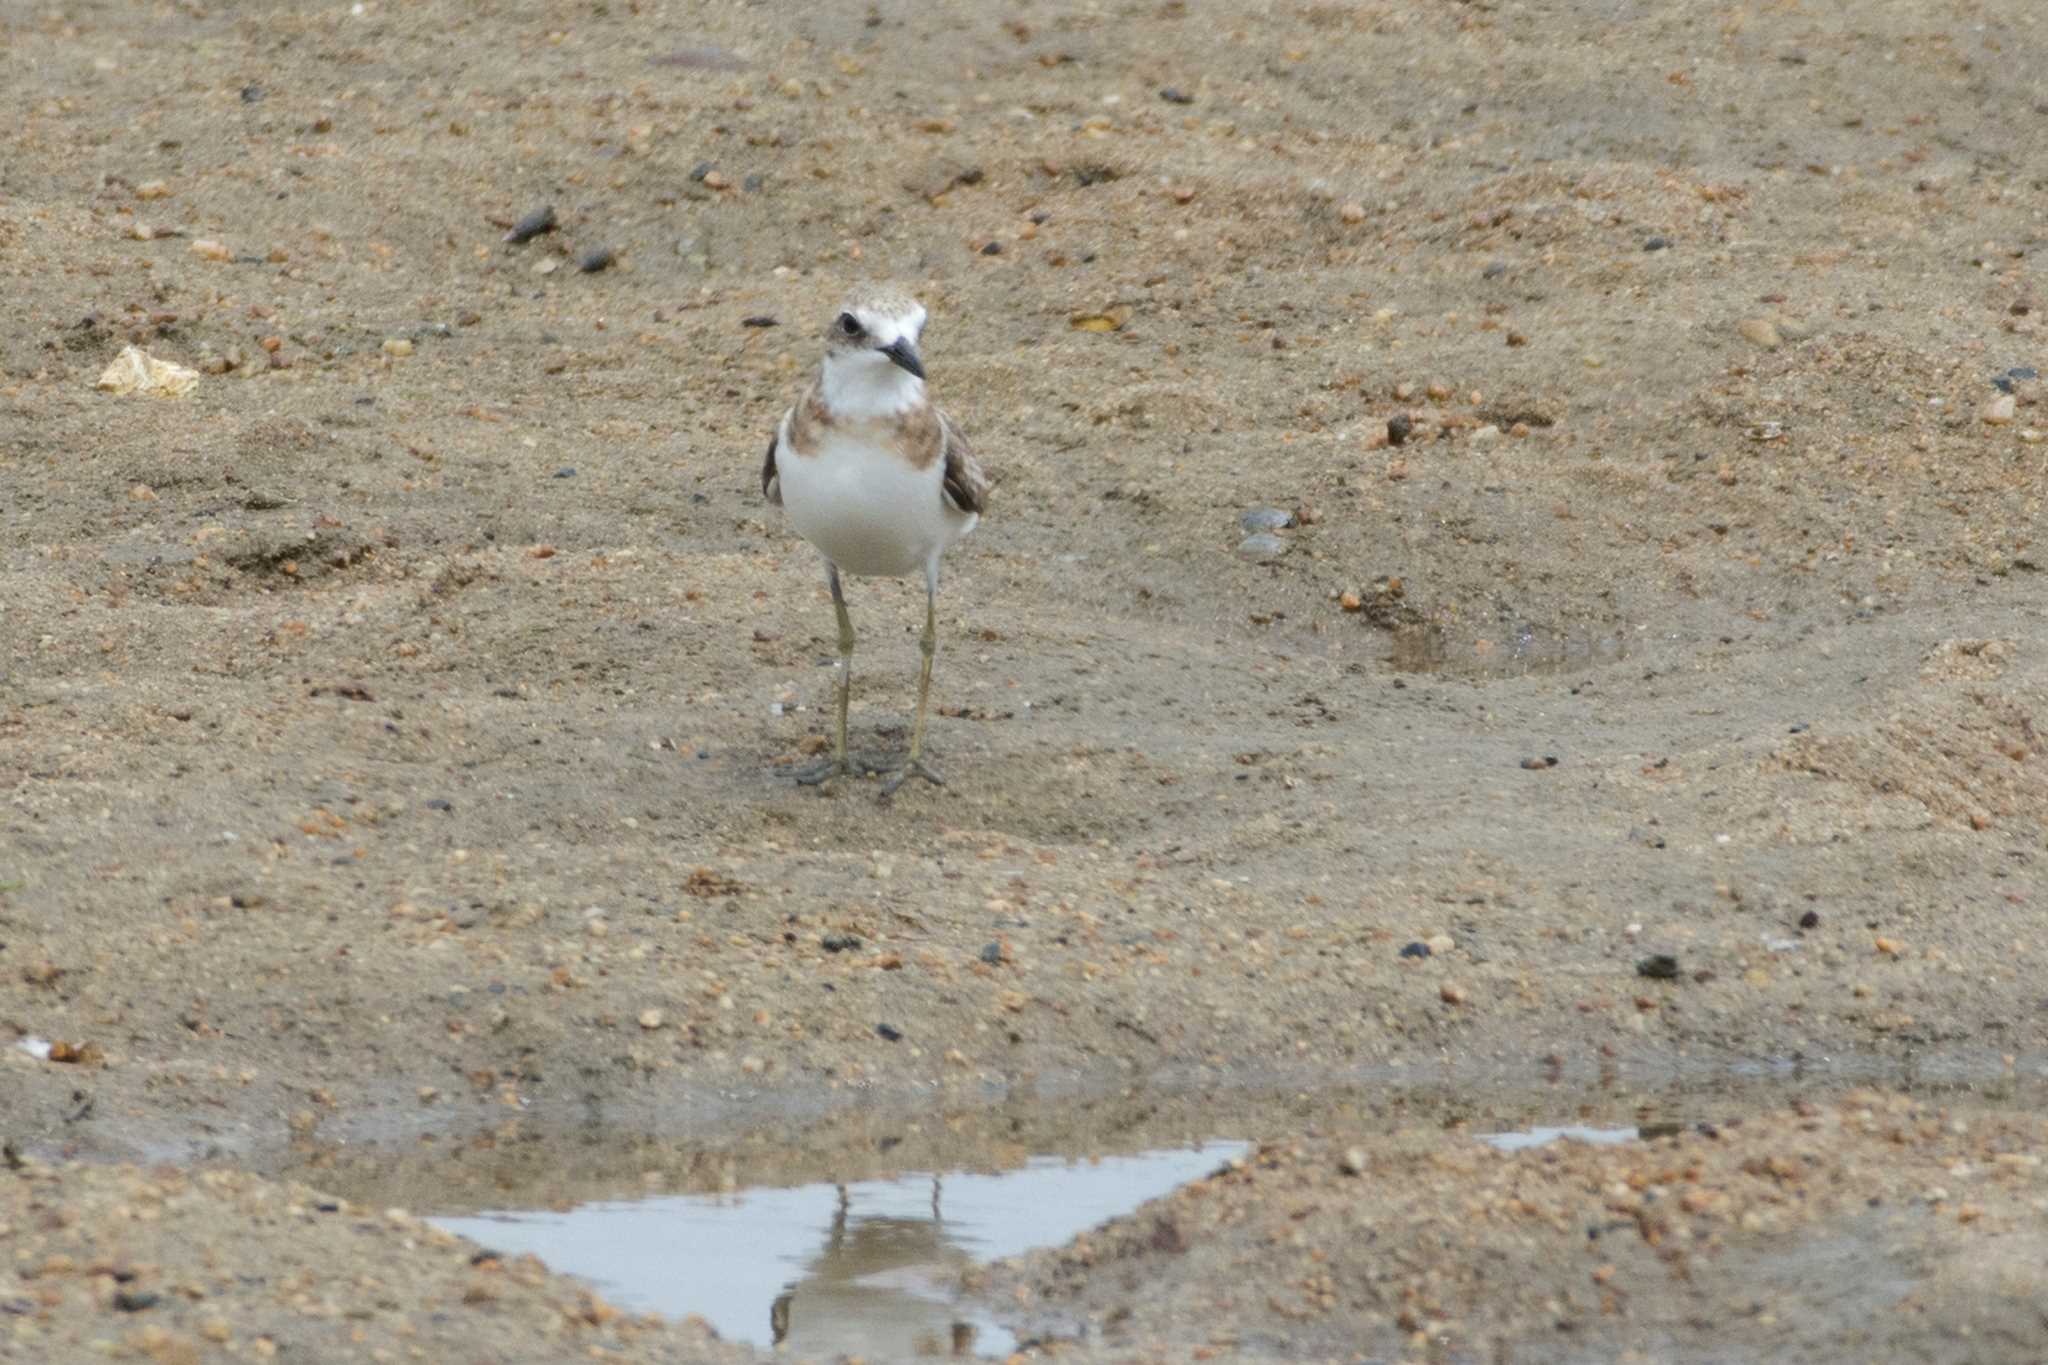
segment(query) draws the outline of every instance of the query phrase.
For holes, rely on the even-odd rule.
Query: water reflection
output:
[[[541,1210],[434,1218],[437,1224],[505,1254],[534,1253],[553,1269],[585,1278],[622,1309],[703,1316],[725,1337],[802,1356],[901,1359],[919,1356],[1007,1354],[1017,1346],[1012,1334],[959,1295],[960,1274],[969,1265],[1053,1245],[1212,1171],[1247,1148],[1244,1142],[1219,1143],[1094,1160],[1035,1158],[1016,1170],[1000,1173],[915,1174],[894,1179],[591,1203],[560,1212]]]

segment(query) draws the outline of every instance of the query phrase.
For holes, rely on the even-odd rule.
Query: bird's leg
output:
[[[922,761],[923,743],[927,721],[929,689],[936,646],[935,601],[937,582],[936,563],[927,568],[927,618],[920,642],[921,658],[917,706],[909,754],[906,764],[884,783],[882,793],[885,797],[891,795],[911,776],[919,776],[936,786],[944,785],[942,778]]]
[[[835,751],[831,758],[798,771],[795,778],[800,784],[817,785],[834,776],[851,772],[847,748],[847,725],[850,688],[850,671],[855,639],[852,623],[844,600],[840,575],[836,566],[828,563],[828,580],[837,618],[840,665],[836,703]]]

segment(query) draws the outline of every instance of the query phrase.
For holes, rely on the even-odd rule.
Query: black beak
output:
[[[920,358],[913,343],[907,338],[901,338],[888,346],[880,349],[880,353],[887,357],[895,364],[914,376],[922,380],[926,377]]]

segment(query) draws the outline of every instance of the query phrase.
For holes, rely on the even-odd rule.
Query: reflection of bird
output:
[[[800,782],[817,783],[856,770],[847,755],[846,728],[854,634],[842,590],[841,574],[897,577],[922,570],[928,590],[917,707],[907,761],[883,786],[885,796],[913,775],[941,785],[922,753],[936,640],[935,607],[940,555],[975,527],[986,504],[988,482],[955,424],[925,397],[925,373],[917,346],[927,315],[922,305],[896,290],[871,290],[850,298],[830,326],[819,376],[784,415],[769,445],[761,477],[765,497],[785,507],[791,525],[823,554],[837,619],[840,661],[833,756],[798,775]]]
[[[770,1305],[771,1340],[779,1347],[796,1335],[793,1346],[809,1353],[866,1355],[898,1358],[912,1355],[971,1354],[976,1335],[975,1325],[954,1318],[947,1303],[933,1296],[939,1282],[957,1273],[972,1258],[950,1242],[941,1214],[941,1180],[933,1176],[930,1219],[883,1216],[850,1217],[848,1187],[838,1185],[838,1201],[823,1251],[806,1265],[804,1277],[786,1288]]]

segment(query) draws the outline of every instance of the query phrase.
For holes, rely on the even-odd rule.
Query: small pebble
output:
[[[1671,244],[1669,239],[1663,236],[1653,236],[1645,241],[1642,249],[1646,252],[1655,252],[1664,250],[1669,248]]]
[[[554,472],[551,477],[555,479],[569,479],[577,476],[577,469],[574,467],[562,467]]]
[[[1463,987],[1455,983],[1446,981],[1439,987],[1439,996],[1444,1003],[1452,1005],[1461,1005],[1469,999],[1468,994]]]
[[[1740,335],[1757,347],[1767,350],[1777,349],[1783,342],[1778,328],[1771,320],[1763,318],[1751,318],[1740,321],[1737,325],[1737,330]]]
[[[660,1029],[665,1021],[664,1013],[660,1009],[650,1008],[641,1012],[638,1017],[639,1026],[645,1030],[652,1031]]]
[[[1298,519],[1292,511],[1271,507],[1254,507],[1240,516],[1240,525],[1243,530],[1250,533],[1287,529],[1298,525]]]
[[[252,84],[241,88],[238,95],[244,104],[252,104],[260,102],[264,97],[265,92],[260,86]]]
[[[1361,1176],[1367,1168],[1367,1155],[1361,1147],[1353,1146],[1345,1151],[1340,1161],[1340,1169],[1344,1175]]]
[[[1668,954],[1653,954],[1640,960],[1636,965],[1637,974],[1645,978],[1663,980],[1676,979],[1680,973],[1679,963],[1675,956]]]
[[[226,245],[214,239],[197,239],[190,244],[189,252],[204,259],[218,261],[229,261],[232,257],[232,253]]]
[[[1348,202],[1339,209],[1340,217],[1346,224],[1357,224],[1363,222],[1366,216],[1366,209],[1362,204],[1355,202]]]
[[[600,246],[587,251],[578,261],[578,270],[584,273],[597,273],[609,268],[616,262],[616,255],[610,246]]]
[[[1817,928],[1821,923],[1821,916],[1816,910],[1808,910],[1801,915],[1798,921],[1798,927],[1802,930],[1811,930]]]
[[[1549,769],[1558,765],[1559,759],[1552,755],[1537,757],[1529,757],[1521,760],[1520,765],[1523,769],[1532,771]]]
[[[1165,87],[1159,91],[1159,96],[1163,101],[1174,104],[1183,105],[1193,104],[1194,100],[1193,96],[1173,87]]]
[[[154,1292],[130,1290],[122,1290],[116,1293],[113,1302],[117,1310],[129,1313],[141,1312],[154,1307],[161,1302],[161,1296]]]
[[[2039,375],[2035,369],[2024,367],[2015,367],[2008,370],[2003,374],[1992,379],[1992,384],[2003,393],[2015,393],[2017,384],[2038,379]]]
[[[526,213],[505,235],[503,240],[508,243],[518,244],[526,242],[537,236],[554,231],[558,225],[554,207],[550,204]]]
[[[826,935],[821,941],[821,945],[826,952],[835,953],[860,949],[863,943],[863,939],[853,935],[838,934]]]
[[[1508,269],[1504,262],[1494,261],[1489,263],[1482,269],[1482,278],[1486,280],[1496,279],[1506,274]]]
[[[1284,555],[1289,548],[1288,542],[1276,535],[1263,532],[1246,536],[1237,548],[1237,553],[1243,557],[1256,560],[1268,560]]]
[[[1980,421],[1990,425],[2008,425],[2016,421],[2017,409],[2017,398],[2009,393],[2003,393],[1986,401],[1979,410]]]
[[[414,346],[411,340],[404,338],[389,338],[383,341],[381,348],[384,353],[395,358],[403,358],[411,356],[414,351]]]
[[[1399,950],[1399,956],[1403,958],[1416,959],[1425,959],[1431,955],[1431,950],[1428,945],[1420,941],[1410,941]]]
[[[986,256],[993,256],[1000,255],[1003,250],[1001,243],[996,241],[989,241],[980,250],[980,254]]]
[[[981,961],[991,965],[999,965],[1003,959],[1003,951],[1000,943],[990,942],[981,949],[979,955]]]
[[[887,1023],[878,1023],[875,1028],[876,1034],[884,1040],[892,1043],[898,1041],[904,1036],[901,1031]]]
[[[1405,414],[1398,414],[1388,420],[1386,436],[1388,445],[1398,447],[1405,443],[1413,429],[1413,421]]]
[[[1498,440],[1502,434],[1498,426],[1491,424],[1484,424],[1472,431],[1468,440],[1475,444],[1488,444]]]
[[[741,323],[742,327],[761,329],[776,327],[780,325],[777,318],[767,315],[754,315],[742,319]]]

